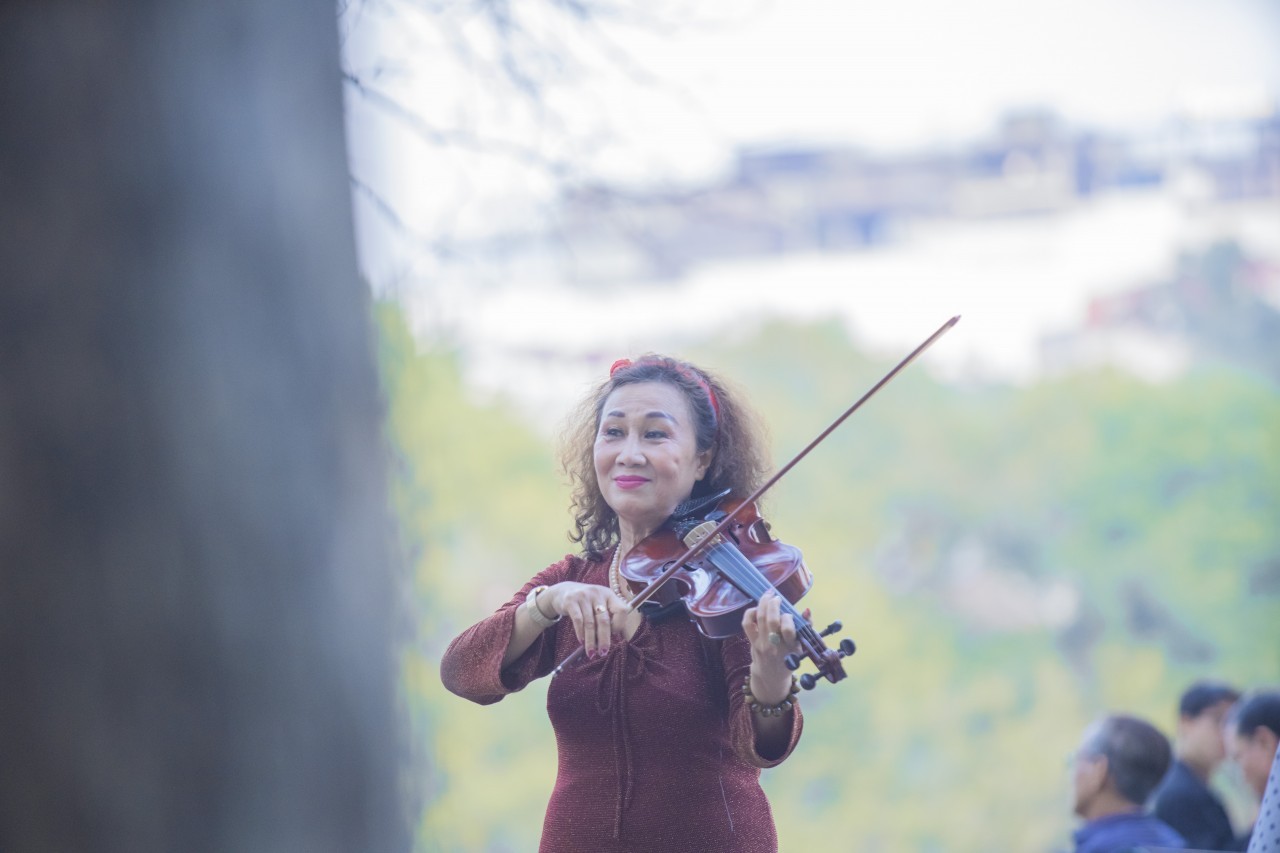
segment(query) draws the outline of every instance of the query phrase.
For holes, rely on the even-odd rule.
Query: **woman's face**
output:
[[[711,451],[698,454],[696,444],[696,424],[686,398],[678,388],[663,382],[643,382],[621,386],[611,393],[604,404],[594,446],[595,469],[602,496],[617,515],[624,538],[640,539],[648,535],[667,519],[678,504],[690,496],[695,483],[703,478],[711,459]]]
[[[1261,799],[1264,794],[1269,773],[1275,757],[1279,738],[1265,726],[1258,726],[1251,735],[1242,735],[1237,731],[1233,732],[1231,756],[1239,766],[1246,781]]]

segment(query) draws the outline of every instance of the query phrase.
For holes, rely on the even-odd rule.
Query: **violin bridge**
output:
[[[712,521],[704,521],[685,532],[682,538],[685,545],[691,548],[702,542],[716,527],[716,523]],[[716,542],[709,543],[713,545],[722,543],[724,541],[718,534]]]

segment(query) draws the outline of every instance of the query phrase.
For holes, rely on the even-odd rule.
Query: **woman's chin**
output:
[[[633,532],[638,538],[642,538],[655,530],[663,524],[669,516],[670,512],[655,511],[651,505],[630,505],[625,501],[619,501],[617,505],[612,507],[617,515],[622,528]]]

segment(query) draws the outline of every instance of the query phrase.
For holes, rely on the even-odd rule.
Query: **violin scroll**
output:
[[[851,656],[856,652],[856,645],[852,639],[845,638],[840,640],[836,650],[837,660]],[[784,657],[784,664],[789,670],[794,671],[800,667],[805,658],[795,653],[790,653]],[[809,673],[800,675],[798,680],[802,688],[806,690],[812,690],[819,681],[819,677]],[[825,637],[842,630],[843,626],[840,621],[835,621],[818,633],[818,637]],[[828,677],[833,683],[840,678],[833,678]],[[843,677],[843,672],[841,667],[841,677]],[[820,675],[826,675],[824,670]]]

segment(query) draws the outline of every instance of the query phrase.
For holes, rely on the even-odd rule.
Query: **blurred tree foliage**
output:
[[[782,481],[764,507],[781,539],[801,545],[818,581],[805,601],[820,623],[839,618],[860,645],[845,682],[804,695],[807,731],[795,757],[764,776],[785,850],[822,845],[862,851],[1045,851],[1066,846],[1072,824],[1066,760],[1088,720],[1110,709],[1145,715],[1171,734],[1178,694],[1192,678],[1214,675],[1247,686],[1280,681],[1280,398],[1270,380],[1219,365],[1155,386],[1115,372],[1091,372],[1020,389],[942,385],[917,366],[903,374]],[[545,684],[486,709],[470,705],[440,687],[437,661],[449,638],[505,601],[526,579],[567,551],[567,495],[550,447],[515,409],[469,400],[454,352],[415,343],[398,308],[385,302],[378,311],[392,438],[400,454],[394,499],[412,561],[417,641],[404,655],[404,696],[427,764],[420,785],[419,850],[534,850],[555,771],[554,741],[543,709]],[[708,342],[685,354],[742,387],[770,425],[777,459],[787,459],[888,368],[860,353],[836,323],[766,326],[737,343]]]

